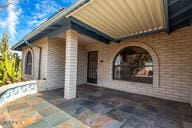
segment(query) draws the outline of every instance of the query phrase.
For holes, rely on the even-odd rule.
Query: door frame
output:
[[[88,51],[87,56],[87,82],[93,84],[97,84],[98,78],[98,72],[97,74],[98,68],[98,51],[92,51]],[[95,52],[97,53],[97,63],[96,67],[97,65],[96,74],[96,80],[97,81],[93,82],[88,81],[89,78],[88,73],[89,75],[88,69],[89,71],[89,57],[90,53],[94,53]]]

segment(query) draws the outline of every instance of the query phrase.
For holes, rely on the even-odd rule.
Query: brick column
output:
[[[64,94],[64,98],[69,99],[75,98],[76,96],[76,89],[77,73],[77,58],[78,54],[77,56],[78,46],[78,33],[72,30],[68,30],[66,33],[66,50],[65,67],[65,77]]]

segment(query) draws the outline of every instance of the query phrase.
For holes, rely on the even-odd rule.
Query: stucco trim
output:
[[[122,45],[116,49],[116,50],[113,54],[110,61],[112,66],[113,66],[114,59],[119,52],[120,51],[125,48],[128,47],[133,46],[137,46],[142,48],[149,52],[149,53],[151,56],[154,64],[153,67],[153,84],[151,84],[155,87],[159,87],[160,67],[159,59],[157,54],[153,48],[147,44],[143,42],[129,42],[127,43],[126,41],[127,44],[126,45]],[[112,67],[111,73],[112,75],[113,69]],[[112,82],[113,78],[111,75],[111,80]],[[125,43],[125,42],[121,42],[124,43]]]

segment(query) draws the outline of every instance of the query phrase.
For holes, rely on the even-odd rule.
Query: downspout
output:
[[[42,47],[38,46],[33,44],[33,45],[28,43],[28,41],[25,41],[25,42],[28,46],[33,47],[39,48],[39,59],[38,72],[38,80],[42,79],[41,78],[41,61],[42,51]]]

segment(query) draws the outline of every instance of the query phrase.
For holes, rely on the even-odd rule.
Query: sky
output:
[[[0,0],[0,39],[4,33],[8,34],[9,38],[9,42],[12,47],[15,43],[16,43],[35,28],[48,19],[56,13],[61,9],[63,8],[67,8],[77,1],[78,0]],[[11,3],[7,6],[1,6],[6,4],[7,2]]]

